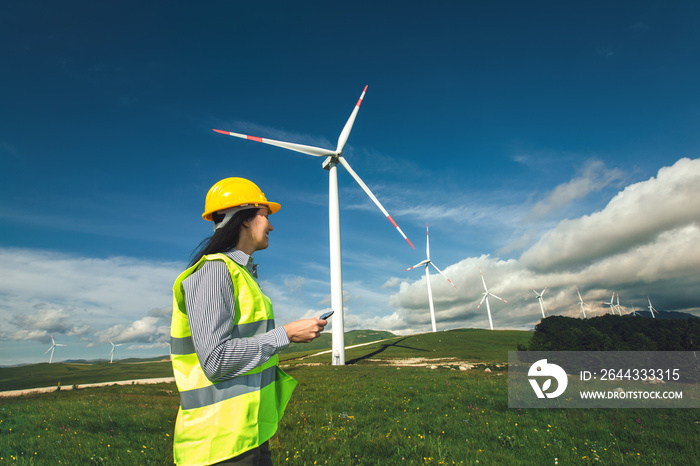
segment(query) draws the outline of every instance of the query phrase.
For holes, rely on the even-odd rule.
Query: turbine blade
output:
[[[362,102],[368,86],[366,85],[348,120],[345,125],[339,137],[337,146],[336,150],[336,154],[341,154],[344,147],[346,143],[350,133],[361,104]]]
[[[51,347],[50,348],[46,350],[44,354],[46,354],[53,349],[53,346]]]
[[[427,264],[428,262],[429,261],[425,260],[419,263],[412,266],[411,267],[404,270],[405,271],[411,270],[417,267],[422,266]]]
[[[437,272],[445,278],[455,289],[457,288],[456,286],[434,263],[430,262],[427,262],[434,267]]]
[[[214,129],[215,132],[240,138],[250,140],[291,150],[314,156],[322,157],[335,156],[336,152],[326,149],[306,145],[287,142],[264,138],[247,135]]]
[[[479,309],[481,305],[484,301],[486,299],[487,295],[488,294],[484,293],[482,298],[479,304],[476,309],[478,310]]]
[[[430,256],[429,239],[429,233],[428,224],[426,224],[426,256],[427,260],[430,260]]]
[[[391,217],[371,191],[357,174],[350,166],[348,162],[341,155],[338,159],[341,163],[376,205],[393,225],[401,235],[409,244],[414,250],[415,248],[411,242],[396,223]]]
[[[489,292],[488,294],[495,298],[496,298],[504,302],[509,303],[509,302],[504,299],[497,296]]]
[[[488,292],[485,281],[481,268],[479,266],[479,270],[480,272],[481,278],[485,291]]]

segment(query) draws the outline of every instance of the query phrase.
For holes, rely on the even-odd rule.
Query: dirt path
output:
[[[174,377],[167,377],[163,378],[140,379],[119,381],[106,382],[90,384],[79,384],[77,388],[102,387],[100,386],[119,385],[144,384],[165,383],[175,382]],[[21,396],[27,394],[53,392],[57,390],[56,385],[51,387],[35,388],[31,389],[4,391],[0,392],[0,398]],[[61,391],[74,389],[72,385],[65,385],[60,388]]]

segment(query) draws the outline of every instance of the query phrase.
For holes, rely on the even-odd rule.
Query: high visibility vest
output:
[[[174,440],[174,458],[177,465],[207,465],[229,459],[262,444],[273,436],[297,382],[277,366],[278,356],[274,356],[262,365],[231,379],[212,383],[202,369],[194,348],[186,312],[184,290],[181,283],[210,259],[224,261],[230,272],[233,284],[235,307],[233,338],[244,338],[265,333],[274,329],[274,317],[271,302],[262,292],[257,283],[245,267],[241,266],[224,254],[206,255],[196,264],[183,272],[176,280],[173,288],[174,300],[171,330],[171,359],[176,382],[181,398],[176,422]]]

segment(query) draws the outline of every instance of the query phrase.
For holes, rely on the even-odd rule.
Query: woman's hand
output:
[[[293,322],[283,326],[289,338],[290,342],[310,342],[319,337],[327,323],[327,320],[322,320],[318,318],[313,318],[309,319],[304,319]]]

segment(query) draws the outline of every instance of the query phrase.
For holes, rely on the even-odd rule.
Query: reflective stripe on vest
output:
[[[247,393],[258,390],[274,382],[276,374],[277,367],[273,366],[268,368],[261,372],[251,374],[243,375],[208,386],[184,392],[181,395],[181,407],[186,410],[204,407]]]
[[[274,320],[270,319],[263,321],[255,322],[247,324],[240,324],[234,327],[230,338],[245,338],[269,332],[275,328]],[[191,336],[181,338],[171,337],[171,354],[180,355],[194,353],[195,351],[193,342]]]
[[[245,338],[262,334],[274,329],[274,317],[270,301],[262,292],[246,268],[236,263],[223,253],[203,257],[197,264],[183,272],[177,279],[173,288],[174,295],[173,314],[171,329],[171,359],[181,401],[175,428],[174,455],[177,464],[205,465],[225,460],[256,447],[266,441],[275,433],[296,381],[277,367],[278,357],[274,356],[262,365],[231,379],[213,383],[205,375],[196,354],[186,313],[185,299],[182,282],[209,260],[222,260],[230,271],[234,291],[235,313],[232,338]]]

